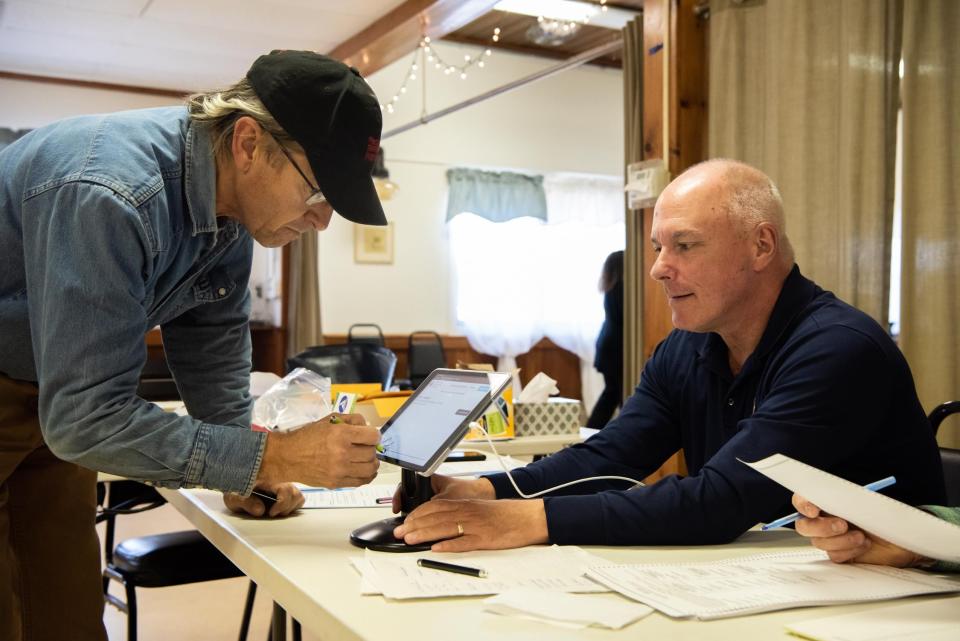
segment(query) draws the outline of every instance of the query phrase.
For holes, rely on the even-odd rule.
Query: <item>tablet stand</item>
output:
[[[376,521],[356,529],[350,534],[350,542],[357,546],[378,551],[397,552],[428,551],[434,542],[428,542],[412,545],[394,537],[393,532],[394,528],[403,523],[407,514],[423,503],[429,501],[433,494],[430,477],[422,476],[415,472],[406,468],[402,469],[400,492],[401,504],[401,515]]]

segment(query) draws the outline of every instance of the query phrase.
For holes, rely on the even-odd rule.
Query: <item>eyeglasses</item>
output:
[[[280,150],[297,171],[309,188],[311,193],[305,200],[305,204],[309,207],[315,206],[327,202],[326,198],[318,186],[313,185],[284,146],[277,141]]]

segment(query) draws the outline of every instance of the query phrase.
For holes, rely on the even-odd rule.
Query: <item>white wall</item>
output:
[[[433,329],[443,333],[456,333],[450,290],[450,262],[445,239],[446,169],[455,166],[518,170],[537,173],[564,171],[622,176],[623,146],[622,79],[620,71],[581,66],[473,106],[383,141],[390,177],[400,188],[391,200],[383,203],[388,219],[395,222],[394,265],[353,263],[353,230],[350,224],[337,219],[321,237],[321,301],[325,333],[343,333],[352,322],[376,322],[388,333],[405,333],[420,329]],[[555,62],[538,58],[495,52],[486,62],[485,68],[470,70],[467,81],[432,70],[428,72],[428,108],[432,112],[547,67]],[[424,74],[421,67],[393,114],[384,113],[384,132],[418,119],[421,107],[419,78]],[[411,64],[408,56],[368,79],[382,100],[387,101],[397,91]],[[464,55],[477,55],[478,48],[444,44],[437,47],[447,62],[461,62]],[[491,283],[491,292],[496,287],[510,284]],[[498,258],[492,248],[490,260]]]
[[[14,129],[35,128],[69,116],[180,104],[181,100],[171,97],[155,96],[138,93],[89,88],[58,84],[0,78],[0,126]]]

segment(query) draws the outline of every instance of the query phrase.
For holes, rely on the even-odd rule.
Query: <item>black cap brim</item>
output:
[[[318,156],[308,154],[308,159],[322,192],[335,211],[346,219],[359,224],[384,226],[387,221],[368,166],[349,167],[346,163],[324,164]]]

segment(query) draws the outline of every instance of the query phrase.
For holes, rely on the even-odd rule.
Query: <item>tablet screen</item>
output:
[[[410,398],[381,429],[381,444],[384,452],[377,454],[381,459],[424,474],[430,474],[446,453],[465,435],[470,423],[480,417],[494,398],[504,391],[510,380],[510,374],[465,370],[437,369],[427,378]]]

